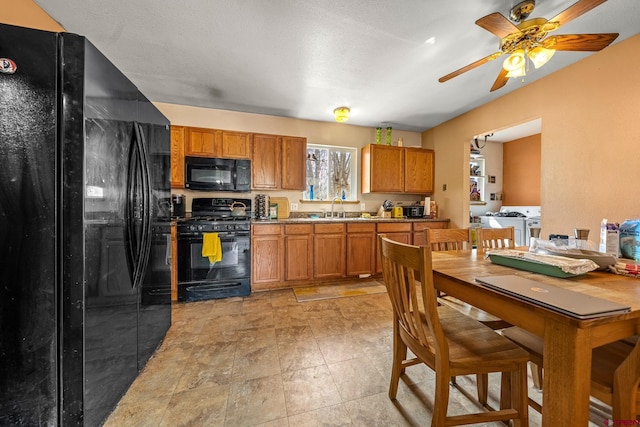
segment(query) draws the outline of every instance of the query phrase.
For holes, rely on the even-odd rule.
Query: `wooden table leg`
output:
[[[557,322],[547,319],[545,325],[544,370],[542,427],[566,426],[587,427],[589,420],[589,409],[591,358],[591,337],[589,329],[580,329],[571,324]]]

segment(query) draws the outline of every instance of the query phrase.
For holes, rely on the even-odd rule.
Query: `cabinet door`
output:
[[[420,148],[405,148],[404,177],[404,191],[408,193],[421,194],[432,194],[434,190],[434,151]]]
[[[339,278],[345,276],[346,257],[345,254],[345,240],[346,236],[344,223],[334,223],[332,224],[315,224],[314,229],[314,278],[318,279],[329,278]]]
[[[347,276],[357,276],[361,274],[375,274],[376,240],[376,224],[349,223],[347,226]]]
[[[184,188],[184,162],[185,132],[185,128],[182,126],[171,126],[171,188]]]
[[[251,134],[240,132],[222,131],[221,138],[221,152],[223,158],[251,158]]]
[[[285,280],[310,280],[312,277],[312,257],[313,251],[311,234],[305,235],[285,235]]]
[[[252,188],[257,189],[278,189],[280,186],[280,176],[281,172],[280,168],[281,148],[279,137],[275,135],[254,134],[252,148]]]
[[[402,147],[371,144],[362,148],[362,160],[361,171],[362,193],[379,192],[404,192],[404,152]]]
[[[283,136],[281,139],[282,172],[281,179],[281,188],[289,190],[299,190],[304,191],[306,186],[306,138],[300,137],[293,137]]]
[[[212,129],[198,128],[193,128],[189,127],[187,130],[187,142],[185,148],[185,154],[188,155],[200,156],[221,157],[221,151],[220,147],[221,131]]]
[[[274,283],[280,283],[283,279],[284,255],[284,238],[280,235],[261,235],[259,236],[254,236],[252,242],[252,289],[257,290],[268,289],[272,287],[264,284]]]
[[[254,224],[252,227],[252,290],[263,290],[276,288],[282,286],[284,278],[284,245],[283,226],[279,224]]]

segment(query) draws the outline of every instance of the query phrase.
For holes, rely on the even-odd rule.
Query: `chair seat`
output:
[[[635,344],[633,340],[628,339],[614,342],[600,347],[593,348],[592,358],[591,381],[591,394],[595,397],[607,404],[612,405],[614,389],[613,390],[614,374],[615,371],[629,355],[633,349]],[[512,327],[501,331],[502,335],[516,343],[528,351],[531,356],[531,362],[539,366],[543,366],[544,343],[542,338],[518,327]]]
[[[452,375],[465,375],[469,373],[488,372],[494,372],[507,366],[513,366],[517,363],[529,361],[529,354],[520,347],[488,327],[453,308],[446,305],[440,305],[437,310],[442,321],[442,326],[449,344],[450,367]]]

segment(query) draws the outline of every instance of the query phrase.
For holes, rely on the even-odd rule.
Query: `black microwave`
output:
[[[251,192],[251,162],[247,159],[237,159],[194,157],[187,156],[185,159],[185,187],[192,190],[215,191]]]

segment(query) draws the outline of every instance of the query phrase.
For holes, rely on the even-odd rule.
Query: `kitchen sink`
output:
[[[373,218],[355,217],[349,217],[345,218],[341,217],[310,217],[309,220],[314,221],[340,221],[344,222],[363,221],[369,221]]]

